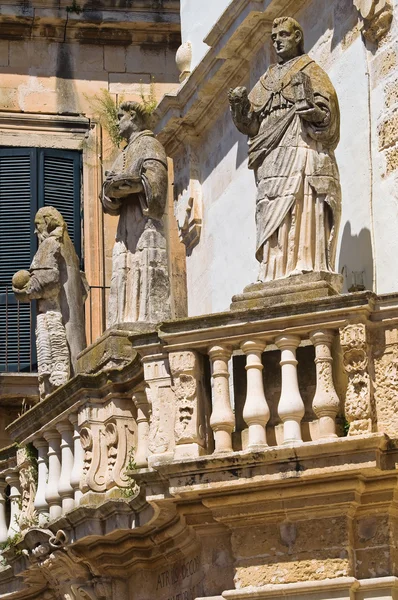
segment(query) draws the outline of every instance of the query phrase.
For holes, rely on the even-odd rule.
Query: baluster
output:
[[[221,452],[232,451],[232,432],[235,424],[235,420],[230,401],[228,362],[232,354],[231,349],[225,346],[218,345],[210,348],[208,353],[212,363],[213,392],[212,395],[212,413],[210,419],[210,425],[214,433],[215,447],[215,452]]]
[[[69,420],[73,427],[73,450],[74,460],[70,480],[71,485],[74,491],[75,506],[78,506],[83,493],[80,488],[80,482],[82,481],[84,461],[84,450],[81,443],[78,425],[78,415],[76,414],[69,415]]]
[[[38,457],[37,461],[38,467],[38,482],[34,505],[39,517],[39,526],[44,526],[49,521],[49,507],[45,497],[48,475],[47,455],[48,451],[48,443],[43,439],[33,441],[33,445],[38,449]]]
[[[278,337],[274,342],[281,351],[281,372],[282,384],[281,395],[278,406],[278,413],[284,425],[284,444],[302,442],[301,428],[300,424],[305,412],[304,404],[302,400],[298,385],[297,369],[296,350],[300,343],[300,337],[292,334],[285,334]]]
[[[137,468],[145,468],[148,464],[148,452],[149,430],[149,405],[146,394],[144,390],[135,391],[133,395],[133,401],[137,410],[137,416],[136,420],[137,424],[137,447],[135,451],[134,460]]]
[[[265,397],[262,373],[263,367],[261,356],[266,346],[263,342],[255,341],[247,341],[241,344],[241,348],[246,356],[247,386],[247,392],[246,399],[243,411],[243,418],[248,426],[248,447],[267,446],[265,427],[270,417],[270,411]]]
[[[20,507],[21,498],[20,489],[19,472],[12,472],[7,474],[5,478],[7,483],[10,487],[10,492],[9,496],[10,504],[10,521],[8,531],[8,537],[12,537],[16,535],[20,530],[19,523],[19,518],[21,510]]]
[[[332,331],[327,330],[325,331],[316,331],[310,334],[310,339],[315,348],[316,380],[316,390],[313,402],[313,409],[319,420],[319,438],[332,438],[337,437],[335,420],[340,406],[340,402],[334,387],[332,368],[333,359],[331,353],[331,348],[334,336]]]
[[[0,544],[6,542],[8,535],[8,531],[6,519],[6,508],[5,506],[6,502],[5,489],[7,484],[4,478],[0,478]]]
[[[55,426],[61,436],[61,471],[58,486],[58,492],[62,500],[62,515],[73,509],[75,505],[74,498],[74,490],[71,484],[71,475],[74,461],[73,452],[73,430],[69,421],[62,421]]]
[[[43,436],[48,441],[48,480],[46,488],[45,498],[49,506],[50,519],[54,519],[62,515],[61,497],[58,491],[58,484],[61,472],[60,451],[60,436],[58,432],[54,430],[44,432]]]

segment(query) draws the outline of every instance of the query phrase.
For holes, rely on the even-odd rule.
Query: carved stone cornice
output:
[[[62,42],[67,41],[76,41],[80,43],[108,43],[125,45],[133,42],[140,43],[150,42],[156,29],[156,43],[167,45],[171,43],[178,46],[180,39],[180,26],[179,3],[175,0],[163,0],[161,9],[150,0],[143,0],[134,3],[134,9],[115,9],[114,4],[109,1],[101,3],[101,9],[84,8],[84,3],[76,3],[77,10],[73,10],[73,3],[69,0],[61,0],[60,3],[39,1],[33,2],[28,6],[15,4],[3,5],[0,12],[0,35],[2,39],[43,39]]]

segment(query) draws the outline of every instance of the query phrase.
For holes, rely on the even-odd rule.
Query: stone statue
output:
[[[234,122],[239,131],[249,136],[249,168],[254,170],[257,188],[256,211],[257,238],[256,243],[256,257],[260,264],[259,281],[266,282],[310,272],[333,273],[335,266],[336,245],[341,209],[341,194],[338,169],[334,154],[339,138],[339,106],[335,90],[327,75],[304,51],[304,33],[298,22],[289,17],[275,19],[272,29],[272,40],[279,62],[269,67],[248,96],[244,86],[229,91],[229,99]]]
[[[122,323],[155,323],[170,318],[170,288],[166,244],[162,220],[166,205],[168,189],[167,160],[164,149],[148,128],[148,115],[138,102],[122,102],[118,114],[120,135],[127,141],[127,145],[115,162],[104,183],[101,198],[105,212],[114,215],[120,215],[113,254],[111,286],[108,309],[108,328]]]
[[[44,398],[74,375],[77,355],[86,347],[84,315],[84,302],[87,296],[88,288],[84,273],[80,271],[78,257],[67,231],[67,226],[61,214],[53,206],[40,208],[35,217],[35,229],[39,242],[39,248],[34,257],[29,271],[19,271],[12,277],[13,290],[17,299],[22,302],[38,301],[36,336],[40,397]]]

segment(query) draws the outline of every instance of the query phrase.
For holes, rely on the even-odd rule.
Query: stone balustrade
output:
[[[367,294],[363,294],[352,311],[336,299],[330,299],[333,309],[281,317],[259,311],[250,319],[239,316],[212,315],[207,321],[196,319],[164,324],[157,330],[146,334],[110,332],[105,339],[107,365],[102,357],[98,362],[98,343],[85,352],[83,364],[87,367],[93,361],[90,373],[81,373],[8,427],[12,436],[21,446],[32,442],[37,452],[37,481],[33,492],[18,484],[18,466],[6,472],[0,482],[0,537],[11,536],[21,519],[17,512],[33,506],[35,522],[41,525],[61,517],[78,506],[110,498],[130,496],[134,491],[131,477],[133,470],[154,469],[164,462],[193,460],[204,455],[264,451],[314,442],[329,442],[338,436],[367,434],[378,430],[374,415],[376,409],[371,382],[370,369],[380,352],[373,343],[367,322],[370,312]],[[5,501],[12,518],[5,524]],[[120,354],[119,338],[123,339],[124,354]],[[398,335],[388,334],[398,347]]]

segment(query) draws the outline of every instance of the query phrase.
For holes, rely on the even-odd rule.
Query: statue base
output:
[[[281,279],[265,282],[258,282],[245,287],[243,293],[233,296],[231,305],[230,306],[231,310],[245,310],[253,308],[263,308],[263,307],[309,301],[340,294],[343,286],[343,276],[337,273],[323,272],[308,272]]]

